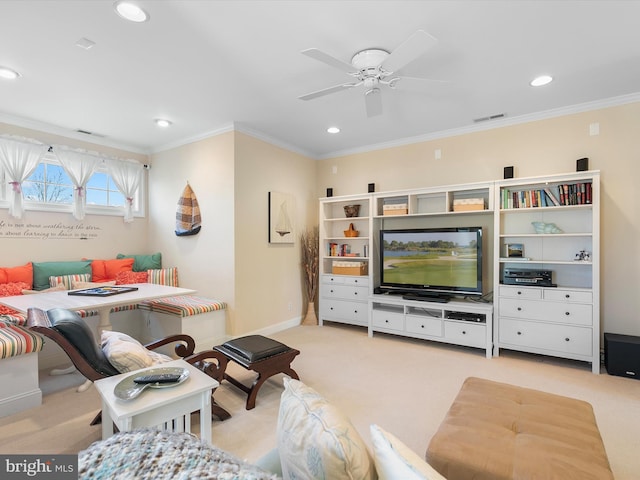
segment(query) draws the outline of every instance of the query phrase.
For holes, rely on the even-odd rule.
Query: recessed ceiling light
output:
[[[536,87],[545,85],[551,82],[553,79],[551,76],[547,75],[543,75],[537,77],[530,82],[530,85]]]
[[[158,127],[166,128],[169,127],[172,123],[171,121],[164,119],[155,119],[154,121]]]
[[[0,76],[1,78],[10,79],[14,79],[19,78],[20,74],[14,70],[7,67],[0,66]]]
[[[340,129],[339,128],[334,126],[335,127],[331,127],[327,128],[327,132],[333,134],[339,133],[340,131]]]
[[[114,7],[117,13],[122,17],[130,21],[139,23],[147,21],[149,18],[149,16],[145,10],[138,6],[134,3],[129,1],[119,0],[114,3]]]

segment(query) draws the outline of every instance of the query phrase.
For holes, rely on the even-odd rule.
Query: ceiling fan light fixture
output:
[[[0,66],[0,78],[10,79],[11,80],[16,79],[21,76],[18,72],[10,68],[2,66]]]
[[[332,127],[327,128],[327,132],[331,134],[336,134],[340,132],[340,128],[339,128],[335,126],[330,126]]]
[[[119,0],[114,3],[114,8],[119,15],[126,20],[138,23],[146,22],[150,18],[148,13],[140,7],[134,3],[130,1]]]
[[[168,120],[159,118],[158,118],[154,120],[154,121],[158,127],[165,128],[167,128],[172,125],[172,122]]]
[[[552,77],[548,75],[542,75],[533,79],[530,83],[530,85],[534,87],[543,86],[548,84],[553,81],[553,77]]]

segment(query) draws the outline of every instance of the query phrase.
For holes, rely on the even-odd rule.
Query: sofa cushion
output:
[[[113,281],[99,282],[93,282],[73,281],[71,288],[72,290],[81,289],[93,288],[97,287],[114,286],[116,283],[114,279]]]
[[[134,258],[133,269],[134,272],[146,272],[147,270],[158,269],[162,269],[162,260],[161,253],[159,252],[154,254],[148,255],[129,255],[119,254],[115,257],[118,259],[129,258]]]
[[[27,283],[30,289],[32,288],[33,280],[33,267],[31,262],[30,262],[22,266],[14,267],[0,267],[0,284],[22,282]]]
[[[83,261],[71,261],[47,262],[33,263],[33,290],[43,290],[50,287],[49,281],[49,277],[54,276],[59,276],[73,274],[91,274],[91,260],[87,260]]]
[[[132,271],[134,259],[130,258],[124,258],[122,259],[98,260],[92,260],[91,264],[92,276],[92,281],[97,282],[115,281],[117,274],[121,272]]]
[[[22,291],[30,286],[24,282],[13,282],[9,283],[0,284],[0,297],[5,297],[9,296],[22,295]],[[0,305],[0,315],[15,315],[20,313],[12,308],[4,305]]]
[[[335,480],[346,479],[376,479],[374,464],[364,442],[347,417],[311,388],[299,381],[284,377],[285,389],[282,395],[277,426],[277,438],[284,479],[323,478]]]
[[[411,480],[447,480],[428,464],[417,454],[411,450],[398,439],[394,436],[376,425],[370,425],[370,431],[373,445],[374,461],[379,480],[392,480],[396,479]]]
[[[171,357],[151,351],[144,347],[141,343],[124,333],[105,330],[101,335],[101,342],[103,351],[109,361],[119,372],[123,373],[167,362],[172,361]]]
[[[69,275],[55,276],[49,277],[49,281],[50,287],[63,287],[63,289],[68,290],[73,289],[73,282],[87,282],[91,280],[91,274],[85,274],[75,274]]]

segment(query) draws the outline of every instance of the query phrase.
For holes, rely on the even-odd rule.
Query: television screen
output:
[[[394,230],[381,230],[380,235],[380,243],[381,289],[388,291],[402,293],[442,293],[454,295],[482,295],[482,227],[477,227],[455,228]]]

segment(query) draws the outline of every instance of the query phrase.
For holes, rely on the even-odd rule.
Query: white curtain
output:
[[[21,137],[6,135],[0,136],[0,162],[4,169],[6,178],[11,186],[9,213],[14,218],[21,219],[24,211],[23,208],[22,183],[35,171],[38,165],[48,150],[48,146],[34,140]]]
[[[135,161],[112,159],[108,159],[106,163],[109,173],[117,187],[125,197],[125,209],[124,220],[127,224],[133,221],[133,200],[142,180],[143,165]]]
[[[78,220],[83,220],[85,216],[86,198],[86,185],[91,177],[98,167],[103,158],[93,153],[78,149],[72,149],[68,147],[60,145],[54,145],[53,150],[62,167],[74,184],[73,205],[73,217]]]

